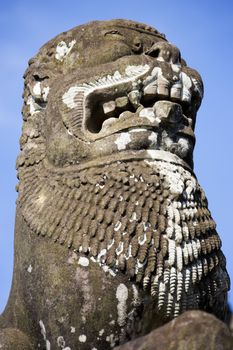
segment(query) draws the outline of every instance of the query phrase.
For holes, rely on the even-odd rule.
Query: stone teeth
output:
[[[144,97],[149,98],[155,97],[157,94],[157,81],[155,81],[145,87],[143,91],[144,95]]]
[[[171,98],[178,99],[180,99],[182,94],[182,86],[181,82],[178,82],[174,84],[173,85],[171,88],[170,94]]]
[[[135,114],[129,111],[125,111],[123,112],[119,115],[119,120],[124,120],[130,118]]]
[[[182,95],[181,100],[186,102],[190,102],[191,100],[192,95],[191,94],[192,81],[191,80],[186,73],[182,72],[180,76],[181,76],[182,84]]]
[[[146,108],[142,109],[139,113],[139,117],[143,118],[147,118],[152,124],[155,120],[155,115],[153,109],[154,108]]]
[[[128,96],[129,100],[134,107],[137,108],[140,104],[141,94],[138,90],[134,90],[132,91],[128,94]]]
[[[115,118],[111,117],[113,118],[110,118],[104,121],[102,125],[102,129],[109,127],[113,124],[119,119]]]
[[[103,104],[103,108],[104,114],[109,115],[113,115],[116,108],[116,106],[115,101],[111,101],[107,102]]]
[[[170,122],[171,123],[176,123],[181,121],[183,115],[182,112],[182,108],[179,104],[168,101],[158,101],[154,104],[153,108],[155,115],[161,120],[166,120]]]
[[[157,83],[158,81],[158,86],[157,91],[158,95],[165,96],[169,96],[169,88],[170,84],[168,80],[161,75],[159,75],[158,78]]]
[[[128,104],[129,104],[129,100],[127,96],[122,96],[124,97],[120,97],[115,100],[116,107],[122,109],[127,108]]]
[[[194,90],[198,92],[201,98],[203,97],[203,87],[201,83],[197,80],[194,78],[192,80],[194,86]]]

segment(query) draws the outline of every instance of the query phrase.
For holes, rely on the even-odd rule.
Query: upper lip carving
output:
[[[166,42],[159,42],[152,46],[150,50],[141,55],[142,59],[142,64],[130,64],[131,61],[129,56],[128,65],[124,64],[124,69],[117,69],[117,61],[113,63],[116,70],[111,74],[107,74],[99,78],[73,85],[62,95],[62,100],[69,111],[63,114],[63,121],[72,135],[79,137],[83,134],[83,139],[94,140],[102,138],[114,133],[133,127],[142,127],[155,128],[159,125],[158,115],[156,115],[156,102],[163,100],[169,101],[181,105],[181,114],[187,119],[193,119],[200,105],[203,94],[203,88],[202,81],[199,75],[196,71],[185,66],[181,61],[179,49]]]

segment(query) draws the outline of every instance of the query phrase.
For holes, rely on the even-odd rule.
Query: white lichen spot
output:
[[[139,245],[144,245],[146,242],[147,238],[146,233],[144,233],[143,237],[139,237],[138,240]]]
[[[118,80],[122,78],[122,76],[119,71],[115,71],[114,75],[113,76],[114,78]]]
[[[178,141],[178,151],[179,155],[183,158],[187,155],[190,149],[190,145],[188,139],[182,138],[181,137]]]
[[[69,54],[76,42],[76,40],[72,40],[68,45],[63,41],[62,41],[57,45],[56,49],[55,58],[60,61],[64,61],[62,60]]]
[[[194,78],[192,78],[192,81],[194,85],[195,90],[198,92],[201,98],[203,97],[203,87],[199,80],[198,80]]]
[[[89,265],[89,259],[86,257],[80,257],[78,261],[78,264],[84,267],[90,266]]]
[[[144,231],[147,231],[150,226],[151,228],[151,224],[148,222],[143,222],[143,227]]]
[[[41,84],[40,82],[36,82],[36,83],[33,88],[33,93],[35,97],[40,97],[42,92],[41,89]]]
[[[159,160],[171,163],[182,163],[181,159],[177,156],[169,152],[167,152],[162,150],[149,149],[147,152],[148,158],[152,159],[153,160]],[[152,162],[146,161],[147,164],[153,167],[153,166],[157,164],[156,162]]]
[[[101,258],[102,260],[103,256],[104,258],[107,252],[107,249],[102,249],[98,255],[96,259],[97,262],[101,263]]]
[[[109,342],[111,347],[114,347],[116,342],[115,343],[115,339],[114,334],[110,334],[110,335],[106,337],[106,341]]]
[[[31,273],[33,269],[31,264],[30,264],[27,270],[30,274]]]
[[[118,323],[121,327],[125,325],[127,314],[127,306],[126,302],[128,298],[128,289],[122,282],[117,288],[116,294],[116,298],[118,299],[117,311],[118,309]]]
[[[132,247],[130,243],[127,251],[125,255],[125,259],[128,260],[131,256],[132,258]]]
[[[141,301],[139,295],[138,289],[137,289],[136,285],[133,284],[132,286],[133,292],[133,304],[134,306],[138,306],[139,305]]]
[[[140,65],[136,66],[132,65],[127,66],[125,70],[125,74],[130,77],[135,75],[139,75],[138,74],[147,72],[150,68],[149,65],[145,64],[146,65]]]
[[[153,146],[157,144],[157,140],[158,134],[154,132],[151,132],[150,136],[148,138],[151,143],[151,146]]]
[[[116,240],[112,239],[107,246],[107,250],[111,249],[111,248],[113,245],[115,241]]]
[[[45,342],[46,348],[46,350],[51,350],[51,345],[49,340],[47,339],[46,334],[46,330],[44,324],[42,320],[40,320],[39,323],[41,329],[41,333]]]
[[[44,100],[46,102],[48,98],[49,90],[50,92],[50,87],[48,86],[49,87],[44,87],[42,90],[43,101]]]
[[[97,182],[96,187],[100,187],[98,188],[102,189],[106,186],[104,184],[100,184],[98,183]]]
[[[104,334],[105,330],[103,329],[102,328],[99,332],[99,336],[102,336]]]
[[[57,345],[63,349],[64,349],[65,345],[65,341],[63,337],[64,336],[59,336],[57,339]]]
[[[137,220],[137,217],[136,212],[133,212],[131,218],[130,217],[129,221],[132,222]]]
[[[48,97],[49,91],[50,90],[49,86],[46,86],[42,88],[41,86],[41,82],[36,82],[34,86],[33,87],[32,93],[33,95],[33,100],[37,98],[40,99],[42,98],[44,102],[45,101],[46,102]],[[35,102],[34,100],[34,104],[36,104]]]
[[[132,133],[147,132],[148,130],[148,129],[141,127],[134,127],[128,130],[130,131],[128,132]]]
[[[72,86],[63,94],[62,99],[63,103],[69,108],[72,109],[76,107],[77,107],[77,102],[75,100],[76,95],[79,93],[83,94],[84,88],[81,86]]]
[[[155,120],[155,115],[153,109],[154,108],[145,108],[141,110],[139,114],[139,117],[143,118],[147,118],[152,124]]]
[[[30,114],[33,115],[40,112],[42,108],[36,103],[32,96],[29,96],[29,97],[26,103],[29,107]]]
[[[121,254],[123,252],[124,248],[124,242],[120,242],[116,250],[117,251],[115,251],[117,256]]]
[[[46,202],[47,196],[44,194],[46,193],[40,193],[40,194],[37,199],[36,202],[39,206],[44,206],[42,205]]]
[[[177,64],[171,64],[171,67],[174,73],[175,71],[176,73],[180,72],[181,66]]]
[[[79,342],[84,343],[85,343],[87,339],[86,335],[83,334],[79,336]]]
[[[70,327],[70,331],[73,335],[76,331],[76,328],[72,326]]]
[[[118,150],[122,150],[126,149],[126,146],[130,143],[131,139],[131,137],[129,133],[127,132],[122,132],[117,138],[114,142],[117,146]]]
[[[157,150],[147,150],[147,152],[148,156],[152,159],[156,159],[157,152],[155,151]],[[150,165],[150,162],[147,163]]]
[[[103,270],[106,274],[107,272],[113,277],[117,276],[116,275],[116,274],[112,269],[107,266],[108,265],[103,264],[102,267]]]
[[[155,80],[156,77],[157,79],[157,77],[162,75],[162,69],[160,67],[156,67],[154,68],[153,69],[151,75],[146,78],[143,83],[145,84],[143,85],[147,85]]]
[[[40,320],[39,323],[41,329],[41,333],[44,339],[45,341],[46,339],[46,330],[44,324],[42,320]]]
[[[119,220],[115,225],[114,227],[114,231],[116,231],[116,232],[121,228],[122,224]]]
[[[135,268],[135,273],[137,274],[141,268],[142,269],[146,264],[148,262],[145,260],[142,264],[139,260],[138,258],[137,261]]]
[[[192,82],[190,78],[185,72],[181,72],[180,76],[182,81],[183,88],[182,93],[182,101],[185,101],[190,102],[192,94],[191,93]]]

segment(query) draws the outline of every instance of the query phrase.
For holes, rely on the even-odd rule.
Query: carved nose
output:
[[[179,49],[175,46],[167,42],[161,41],[154,44],[153,45],[145,54],[146,54],[157,59],[158,61],[162,61],[167,62],[173,64],[179,64],[181,60],[181,55]]]

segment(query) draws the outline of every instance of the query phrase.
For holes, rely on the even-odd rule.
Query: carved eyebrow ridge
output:
[[[104,36],[106,36],[110,34],[111,35],[119,35],[123,37],[125,36],[116,29],[112,29],[114,30],[110,30],[104,33]]]

